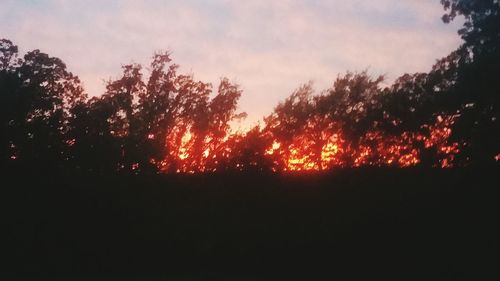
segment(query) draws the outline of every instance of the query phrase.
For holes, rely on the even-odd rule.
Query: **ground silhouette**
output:
[[[3,205],[8,212],[4,224],[7,244],[2,253],[6,258],[4,274],[15,274],[19,278],[61,277],[74,279],[125,280],[261,280],[363,280],[367,278],[409,280],[435,279],[439,280],[482,279],[493,277],[498,264],[498,181],[498,170],[452,169],[418,169],[365,168],[340,170],[328,173],[298,174],[224,173],[218,174],[138,176],[93,176],[86,174],[49,175],[43,169],[27,172],[12,171],[4,176]]]

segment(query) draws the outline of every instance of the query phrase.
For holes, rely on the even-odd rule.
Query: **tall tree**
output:
[[[493,157],[500,154],[500,85],[497,80],[500,72],[500,2],[496,0],[441,0],[446,12],[442,19],[448,23],[460,15],[465,18],[464,27],[458,31],[465,43],[452,56],[448,57],[447,64],[459,63],[457,68],[454,86],[450,92],[453,100],[460,102],[459,112],[461,116],[457,121],[454,127],[454,138],[464,143],[464,148],[462,152],[464,160],[476,163],[490,163],[494,161]],[[460,59],[454,59],[457,55]]]

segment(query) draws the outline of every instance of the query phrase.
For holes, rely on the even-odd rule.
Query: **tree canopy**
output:
[[[438,61],[428,73],[403,74],[391,86],[384,86],[384,76],[372,77],[366,72],[349,72],[336,78],[331,87],[317,93],[312,82],[302,85],[265,117],[263,125],[252,128],[245,132],[232,132],[230,123],[247,115],[238,111],[238,101],[243,93],[240,86],[223,77],[217,86],[195,79],[193,75],[180,73],[169,52],[154,53],[147,71],[139,64],[124,64],[121,76],[107,82],[106,91],[100,96],[88,99],[78,77],[70,72],[62,61],[38,50],[31,51],[20,57],[16,44],[6,39],[0,39],[0,161],[5,165],[21,164],[27,166],[61,167],[96,173],[185,173],[233,170],[282,171],[330,169],[334,167],[389,166],[405,167],[410,166],[449,167],[469,165],[490,165],[500,162],[499,85],[497,77],[500,72],[500,0],[441,0],[444,10],[443,20],[446,24],[459,16],[465,17],[464,26],[458,31],[464,42],[458,49]]]

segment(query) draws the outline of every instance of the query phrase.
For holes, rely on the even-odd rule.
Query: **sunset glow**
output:
[[[458,143],[450,143],[451,127],[454,117],[444,118],[439,117],[434,125],[426,125],[421,128],[428,133],[418,133],[404,132],[398,136],[386,136],[381,130],[367,133],[360,144],[356,147],[349,145],[347,141],[341,138],[341,132],[333,133],[326,143],[321,147],[320,158],[316,157],[314,152],[310,149],[314,142],[308,141],[308,136],[304,135],[295,136],[295,141],[289,145],[284,145],[274,139],[266,149],[263,156],[274,164],[269,168],[274,171],[292,172],[329,170],[338,167],[386,166],[403,167],[411,167],[420,164],[422,160],[422,149],[435,151],[440,159],[436,167],[447,168],[453,167],[455,157],[460,151]],[[204,149],[196,148],[198,138],[194,132],[187,131],[168,140],[171,153],[162,161],[158,162],[158,167],[165,172],[173,171],[179,173],[215,172],[221,169],[221,164],[226,163],[223,169],[236,170],[242,170],[245,165],[230,160],[236,157],[234,150],[238,143],[227,139],[219,145],[220,154],[211,154],[210,139],[206,138],[203,142]],[[243,142],[246,132],[239,132],[239,139]]]

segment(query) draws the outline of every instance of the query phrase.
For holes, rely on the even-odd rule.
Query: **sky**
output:
[[[438,0],[251,0],[141,0],[0,0],[0,37],[9,39],[19,46],[21,53],[36,49],[62,59],[70,70],[80,77],[88,94],[94,97],[103,93],[106,80],[119,77],[122,65],[134,62],[147,66],[153,53],[162,50],[170,50],[175,63],[179,64],[181,73],[194,73],[194,79],[212,83],[216,87],[223,76],[240,85],[244,91],[238,108],[250,114],[243,126],[253,124],[272,111],[275,106],[302,84],[312,80],[318,92],[331,86],[336,77],[350,71],[367,71],[372,75],[386,75],[388,84],[404,73],[429,71],[436,60],[447,55],[461,44],[457,31],[462,23],[460,19],[452,24],[444,24],[441,20],[443,9]]]

